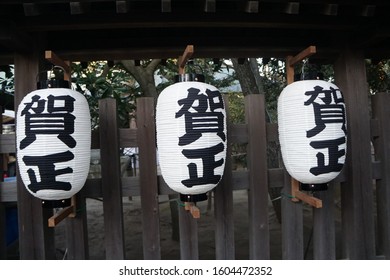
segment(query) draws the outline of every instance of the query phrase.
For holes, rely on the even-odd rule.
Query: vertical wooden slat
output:
[[[335,63],[335,72],[336,82],[343,93],[346,105],[348,138],[347,144],[346,167],[347,182],[341,186],[343,234],[343,241],[345,248],[343,257],[349,259],[372,259],[375,255],[375,242],[373,208],[373,189],[371,177],[371,161],[370,128],[368,93],[365,64],[364,57],[362,51],[353,49],[345,49],[340,54]]]
[[[340,184],[330,183],[328,190],[315,193],[314,196],[323,201],[322,208],[313,208],[313,253],[314,259],[321,260],[332,260],[336,258],[336,240],[335,231],[334,208],[335,208],[334,201],[334,188],[339,187]]]
[[[156,147],[156,142],[154,99],[152,98],[139,98],[137,101],[137,137],[139,149],[140,187],[143,224],[143,249],[144,259],[161,259],[159,216],[158,191],[157,178]]]
[[[54,229],[47,226],[47,218],[52,215],[52,209],[43,209],[40,200],[34,197],[26,190],[19,174],[17,176],[17,192],[18,212],[19,234],[19,243],[20,259],[51,259],[55,258],[54,234]],[[44,52],[36,51],[29,54],[16,54],[14,59],[15,79],[15,111],[17,111],[17,106],[25,95],[36,89],[36,81],[41,63],[40,59],[43,58]]]
[[[7,258],[6,233],[6,224],[5,207],[3,203],[0,203],[0,260],[4,260]]]
[[[379,120],[379,136],[374,138],[373,144],[374,142],[376,160],[380,161],[381,173],[381,178],[376,181],[376,193],[378,220],[378,255],[384,255],[386,259],[390,259],[390,171],[390,128],[389,124],[390,116],[390,95],[387,93],[378,93],[372,97],[373,118]]]
[[[303,241],[303,211],[302,202],[293,202],[291,199],[291,176],[284,170],[284,185],[281,193],[282,195],[281,205],[282,223],[281,227],[282,229],[282,258],[290,260],[300,260],[304,258]]]
[[[125,254],[124,230],[123,217],[122,192],[120,168],[119,145],[119,135],[117,115],[117,107],[116,100],[111,98],[99,100],[99,115],[100,149],[101,155],[103,207],[104,215],[105,241],[106,259],[125,259]]]
[[[0,260],[3,260],[7,258],[7,253],[6,234],[6,229],[7,231],[6,224],[6,215],[5,206],[4,204],[0,202],[0,256]],[[3,182],[3,176],[4,172],[3,168],[4,164],[4,159],[3,154],[0,154],[0,182]],[[3,119],[1,115],[0,122],[0,134],[2,134],[3,130],[3,128],[2,121]],[[3,106],[0,106],[0,113],[2,114],[3,110]],[[0,195],[0,200],[1,202],[1,193]]]
[[[66,219],[66,227],[67,249],[68,249],[67,256],[67,260],[84,260],[89,259],[88,240],[87,222],[87,218],[86,199],[79,194],[76,194],[76,217]]]
[[[226,121],[227,123],[227,150],[224,174],[220,184],[215,188],[214,195],[214,201],[215,221],[216,225],[215,232],[216,254],[216,259],[220,260],[235,259],[234,236],[233,205],[232,167],[231,150],[231,138],[229,132],[229,122],[228,99],[226,95],[224,96],[225,108],[227,115]]]
[[[249,246],[250,250],[249,255],[250,259],[270,259],[270,254],[269,224],[268,222],[268,183],[267,160],[267,147],[266,132],[265,109],[264,95],[258,94],[252,94],[245,97],[245,110],[246,120],[248,127],[248,158],[249,180]]]
[[[194,219],[190,213],[190,212],[185,210],[184,206],[179,206],[179,216],[180,238],[180,256],[182,260],[199,260],[198,237],[198,224],[197,219]]]

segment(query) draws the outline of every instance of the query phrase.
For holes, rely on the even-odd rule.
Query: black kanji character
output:
[[[187,165],[189,172],[189,179],[184,180],[180,181],[186,186],[190,188],[195,185],[214,184],[218,183],[222,176],[214,174],[214,169],[222,165],[225,159],[221,159],[215,162],[215,155],[216,155],[224,150],[224,146],[221,142],[215,146],[207,148],[196,149],[194,150],[185,149],[182,151],[183,155],[190,159],[202,159],[203,167],[203,177],[198,176],[197,166],[194,162]]]
[[[345,155],[345,149],[339,149],[340,145],[345,143],[346,140],[345,137],[341,137],[337,139],[326,140],[320,141],[313,141],[309,144],[315,149],[328,149],[328,165],[325,165],[325,155],[322,153],[317,153],[316,158],[317,156],[317,167],[310,168],[310,172],[314,175],[327,174],[325,173],[338,172],[342,170],[343,164],[338,162],[341,157]]]
[[[69,151],[65,152],[57,153],[44,156],[24,156],[23,160],[26,166],[37,166],[39,170],[40,183],[37,180],[37,176],[32,168],[28,169],[27,172],[31,183],[27,186],[31,191],[35,193],[40,190],[49,189],[62,190],[67,191],[71,190],[71,183],[67,182],[56,181],[56,176],[64,174],[73,173],[73,169],[69,167],[61,169],[55,170],[55,163],[71,161],[74,157],[74,154]]]
[[[203,133],[212,132],[216,133],[225,142],[226,137],[223,131],[224,129],[224,117],[222,112],[215,112],[215,109],[224,108],[222,97],[218,91],[206,90],[206,94],[200,93],[200,90],[195,88],[188,88],[188,97],[178,101],[178,104],[182,106],[180,110],[176,113],[175,117],[178,118],[184,115],[185,117],[185,130],[186,132],[183,136],[179,137],[179,146],[187,145],[195,141],[201,137]],[[190,112],[191,107],[196,112]],[[209,112],[206,111],[210,108]]]
[[[344,101],[342,96],[340,90],[330,87],[328,91],[319,86],[315,86],[313,91],[308,91],[304,94],[311,97],[303,104],[307,106],[312,104],[313,106],[316,126],[312,129],[308,130],[306,134],[308,138],[312,137],[316,135],[325,129],[325,123],[342,123],[342,129],[346,134],[345,117],[345,112]],[[320,101],[316,98],[319,98],[323,102],[319,103],[315,101]]]
[[[58,138],[70,148],[75,148],[76,142],[71,135],[74,133],[74,124],[75,116],[71,114],[74,110],[74,103],[75,99],[72,97],[67,95],[61,96],[57,96],[49,95],[47,99],[47,113],[44,113],[46,103],[46,99],[41,99],[39,95],[34,95],[31,103],[25,103],[26,107],[22,110],[21,115],[25,115],[25,132],[26,136],[20,143],[20,149],[24,149],[36,140],[36,134],[58,134]]]

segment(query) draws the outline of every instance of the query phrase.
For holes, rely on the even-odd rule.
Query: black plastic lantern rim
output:
[[[207,198],[208,198],[206,193],[201,194],[191,195],[180,194],[180,200],[183,202],[195,202],[207,200]]]
[[[205,76],[201,74],[191,73],[184,73],[186,74],[181,74],[175,75],[175,83],[182,82],[195,81],[200,82],[204,82],[205,80]]]
[[[70,84],[69,81],[64,80],[60,79],[49,79],[51,80],[46,80],[38,81],[37,83],[37,87],[38,89],[57,88],[70,88]]]
[[[42,200],[42,207],[45,208],[62,208],[67,207],[71,205],[71,199],[69,198],[70,199],[54,200]]]
[[[328,189],[328,185],[327,183],[319,184],[306,184],[302,183],[300,184],[301,190],[305,191],[309,191],[313,192],[318,191],[326,191]]]

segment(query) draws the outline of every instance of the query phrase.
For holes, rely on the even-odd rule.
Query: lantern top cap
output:
[[[38,74],[37,77],[37,89],[56,88],[70,88],[70,82],[64,79],[64,75],[65,71],[63,67],[59,66],[53,66],[51,70],[47,71],[43,71]],[[47,74],[45,78],[39,79],[44,75],[40,75],[43,73]]]
[[[200,82],[204,82],[205,80],[205,76],[201,74],[191,73],[187,73],[183,74],[179,74],[175,76],[175,83],[182,82],[195,81]]]

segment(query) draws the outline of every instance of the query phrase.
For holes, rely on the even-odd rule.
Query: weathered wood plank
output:
[[[316,192],[314,196],[322,200],[322,208],[313,208],[313,253],[314,259],[319,260],[334,260],[336,257],[336,239],[334,209],[335,208],[334,201],[334,188],[339,187],[339,184],[331,183],[327,191],[320,192]]]
[[[0,194],[0,260],[5,260],[7,257],[6,231],[7,229],[6,226],[6,215],[5,206],[1,201],[1,192]],[[4,181],[3,180],[4,169],[3,171],[4,164],[4,158],[0,151],[0,182]],[[0,136],[2,136],[3,129],[2,124],[2,119],[0,119]],[[0,112],[3,112],[3,108],[4,107],[0,106]],[[1,146],[2,142],[0,140],[0,148]]]
[[[194,219],[190,213],[190,212],[185,210],[184,205],[179,205],[179,226],[180,232],[179,230],[180,236],[180,256],[182,260],[199,260],[198,236],[198,223],[197,219]]]
[[[337,84],[343,93],[346,105],[348,135],[346,161],[347,169],[346,169],[348,181],[341,187],[342,193],[343,243],[345,245],[343,258],[352,259],[373,259],[375,256],[375,240],[373,210],[373,189],[372,182],[370,132],[370,123],[367,85],[365,63],[363,53],[359,50],[347,48],[340,53],[335,63],[335,75]]]
[[[277,123],[266,123],[266,127],[267,139],[268,142],[278,142],[279,140],[278,126]]]
[[[121,177],[122,193],[122,197],[135,196],[140,196],[140,188],[139,177]],[[84,197],[97,198],[102,197],[101,178],[96,178],[92,179],[87,179],[87,180],[81,192]],[[0,202],[16,202],[17,200],[16,182],[0,182]],[[237,170],[232,172],[232,190],[244,190],[249,188],[248,177],[250,173],[246,170]],[[284,183],[284,169],[280,168],[268,169],[269,185],[270,188],[278,187],[282,187]],[[161,175],[157,175],[158,185],[158,195],[166,195],[175,194],[177,193],[167,186]],[[338,179],[337,182],[341,182]]]
[[[302,202],[292,202],[291,197],[291,178],[287,172],[284,172],[284,186],[282,190],[281,212],[282,216],[282,258],[292,260],[300,260],[304,258],[303,241],[303,215]]]
[[[230,128],[228,133],[230,134],[231,143],[238,144],[244,144],[248,143],[248,139],[247,126],[246,124],[232,124],[231,123]]]
[[[124,229],[123,218],[122,192],[120,168],[119,145],[119,136],[117,114],[117,108],[116,99],[108,98],[99,100],[99,113],[100,141],[101,165],[102,169],[101,176],[103,200],[104,219],[105,239],[106,259],[125,259],[125,254]]]
[[[6,224],[6,216],[5,207],[3,203],[0,203],[0,260],[4,260],[7,259],[7,253],[6,234],[6,229],[7,231]]]
[[[156,143],[155,117],[154,110],[154,98],[139,98],[137,101],[137,136],[139,151],[140,183],[141,205],[143,221],[148,221],[143,224],[143,249],[144,259],[161,259],[160,237],[159,220],[158,188],[157,183]]]
[[[68,260],[84,260],[89,259],[88,237],[86,199],[79,194],[76,194],[76,217],[66,219],[66,230],[67,246],[68,250],[67,257]]]
[[[220,183],[214,190],[214,200],[215,226],[216,224],[215,233],[216,259],[220,260],[223,259],[235,259],[234,234],[233,207],[233,197],[232,174],[231,144],[229,118],[228,103],[226,96],[224,99],[227,116],[227,150],[224,174]]]
[[[266,129],[264,95],[258,94],[253,94],[245,96],[245,113],[248,126],[249,143],[247,147],[248,151],[249,185],[249,246],[250,250],[249,255],[250,259],[270,259],[270,245],[268,215],[268,191],[267,156]]]
[[[378,136],[373,138],[373,141],[375,149],[375,159],[380,162],[380,170],[381,177],[376,180],[376,194],[377,204],[378,226],[378,248],[377,255],[383,255],[386,259],[390,259],[390,171],[390,129],[389,125],[390,113],[390,95],[387,93],[379,93],[372,97],[372,106],[373,118],[377,120],[380,124],[378,127]]]

